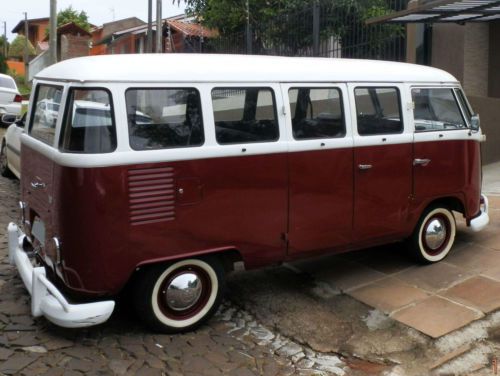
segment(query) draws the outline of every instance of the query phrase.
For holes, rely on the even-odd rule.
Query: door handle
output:
[[[46,186],[46,184],[42,182],[31,182],[31,187],[34,189],[45,188]]]
[[[423,166],[427,166],[431,161],[430,159],[422,159],[416,158],[415,160],[414,158],[413,165],[415,166],[419,165]]]
[[[367,170],[372,168],[373,166],[370,164],[359,164],[358,167],[360,170]]]

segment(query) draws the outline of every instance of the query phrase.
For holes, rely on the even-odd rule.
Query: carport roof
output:
[[[425,2],[415,7],[382,16],[371,18],[366,21],[367,24],[388,23],[416,23],[423,22],[427,23],[442,22],[456,22],[460,23],[467,22],[486,22],[496,20],[500,20],[500,0],[436,0]]]

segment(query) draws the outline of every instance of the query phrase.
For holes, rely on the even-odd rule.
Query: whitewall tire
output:
[[[224,288],[224,269],[217,258],[206,258],[204,259],[188,259],[177,261],[168,265],[157,265],[147,269],[136,285],[135,292],[135,307],[142,320],[155,330],[168,333],[173,333],[191,330],[199,326],[214,314],[220,303]]]
[[[443,206],[432,206],[424,211],[416,227],[411,239],[411,246],[414,256],[419,262],[428,263],[433,263],[438,262],[445,258],[449,253],[454,243],[456,232],[456,224],[455,219],[451,211],[447,208]]]

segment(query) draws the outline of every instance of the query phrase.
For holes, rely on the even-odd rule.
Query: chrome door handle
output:
[[[46,184],[42,182],[31,182],[31,186],[33,189],[37,189],[42,188],[42,189],[46,187]]]
[[[414,159],[413,164],[415,166],[419,165],[423,166],[427,166],[431,161],[430,159],[420,159],[416,158],[418,159]]]
[[[372,168],[373,166],[370,164],[359,164],[358,167],[360,170],[367,170]]]

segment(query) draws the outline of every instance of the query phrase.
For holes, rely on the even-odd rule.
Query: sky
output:
[[[57,0],[57,7],[58,11],[66,8],[70,5],[78,11],[84,10],[89,17],[89,22],[96,25],[101,25],[104,23],[135,16],[147,22],[147,14],[148,0]],[[23,11],[28,13],[28,19],[35,18],[49,17],[50,13],[50,0],[0,0],[0,33],[3,34],[4,28],[3,22],[7,21],[7,37],[10,42],[15,38],[16,34],[12,34],[11,31],[24,17]],[[171,0],[162,0],[162,18],[180,14],[184,12],[184,6],[182,1],[179,7],[176,0],[174,5]],[[153,21],[156,16],[155,6],[157,0],[153,0]]]

